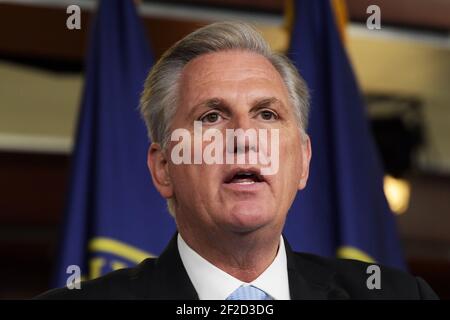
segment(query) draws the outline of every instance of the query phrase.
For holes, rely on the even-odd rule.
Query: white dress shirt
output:
[[[198,295],[200,300],[224,300],[234,291],[242,285],[252,285],[264,291],[275,300],[290,300],[289,284],[288,277],[286,252],[283,237],[280,237],[280,243],[278,252],[274,260],[268,268],[256,279],[250,283],[246,283],[232,276],[218,268],[202,257],[187,245],[179,233],[178,235],[177,242],[180,256],[189,277]]]

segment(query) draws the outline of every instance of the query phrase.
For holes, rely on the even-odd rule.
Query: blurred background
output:
[[[28,298],[48,289],[57,251],[59,228],[62,221],[77,119],[83,85],[84,60],[91,20],[97,4],[96,0],[66,1],[23,1],[0,2],[0,298]],[[390,207],[396,214],[402,245],[410,272],[427,280],[441,298],[450,298],[450,19],[450,0],[390,0],[380,1],[346,0],[348,22],[345,27],[344,43],[366,100],[371,126],[386,172],[384,188]],[[255,23],[276,51],[287,50],[289,39],[284,12],[286,2],[277,0],[167,0],[163,1],[142,1],[138,6],[156,59],[176,41],[201,26],[214,21],[237,19]],[[75,3],[81,7],[81,30],[66,29],[66,7]],[[381,7],[381,30],[368,30],[366,9],[371,3]]]

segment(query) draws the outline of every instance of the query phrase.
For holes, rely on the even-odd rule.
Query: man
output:
[[[53,299],[323,299],[367,299],[382,298],[419,299],[436,298],[435,294],[424,281],[397,270],[381,267],[381,289],[374,290],[367,285],[367,263],[348,260],[327,259],[311,255],[292,252],[282,233],[287,213],[298,191],[306,186],[311,156],[311,144],[306,132],[308,112],[308,91],[303,80],[286,57],[273,53],[262,37],[249,25],[234,22],[213,24],[200,29],[181,40],[166,52],[149,74],[141,100],[141,111],[152,141],[147,160],[153,182],[162,196],[168,200],[168,207],[176,222],[178,232],[159,258],[146,259],[135,268],[119,270],[92,281],[82,282],[80,290],[58,289],[46,293],[40,298]]]

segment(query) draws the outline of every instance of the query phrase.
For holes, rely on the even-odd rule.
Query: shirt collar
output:
[[[200,300],[224,300],[234,291],[242,285],[246,285],[250,284],[264,291],[276,300],[290,300],[289,285],[287,267],[287,260],[284,239],[280,236],[280,243],[278,252],[274,260],[268,268],[256,279],[250,283],[243,282],[218,268],[202,257],[196,252],[188,246],[179,233],[178,234],[177,241],[179,253],[184,266],[193,285],[198,294]]]

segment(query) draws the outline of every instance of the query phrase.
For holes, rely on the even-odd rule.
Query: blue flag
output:
[[[299,192],[287,220],[286,233],[296,249],[325,256],[336,256],[372,261],[391,266],[405,268],[393,214],[390,210],[383,192],[383,170],[371,132],[363,100],[350,64],[339,35],[329,0],[299,0],[294,3],[294,14],[295,18],[290,43],[289,55],[306,81],[311,92],[311,106],[309,130],[312,146],[312,156],[309,179],[305,190]]]
[[[93,25],[86,65],[85,86],[73,158],[71,178],[55,285],[62,286],[66,284],[68,265],[80,266],[83,277],[94,278],[112,270],[136,264],[146,257],[159,254],[175,231],[175,225],[166,208],[166,203],[153,186],[146,162],[148,143],[146,130],[137,108],[144,81],[153,61],[144,31],[132,0],[105,0],[100,3]]]

